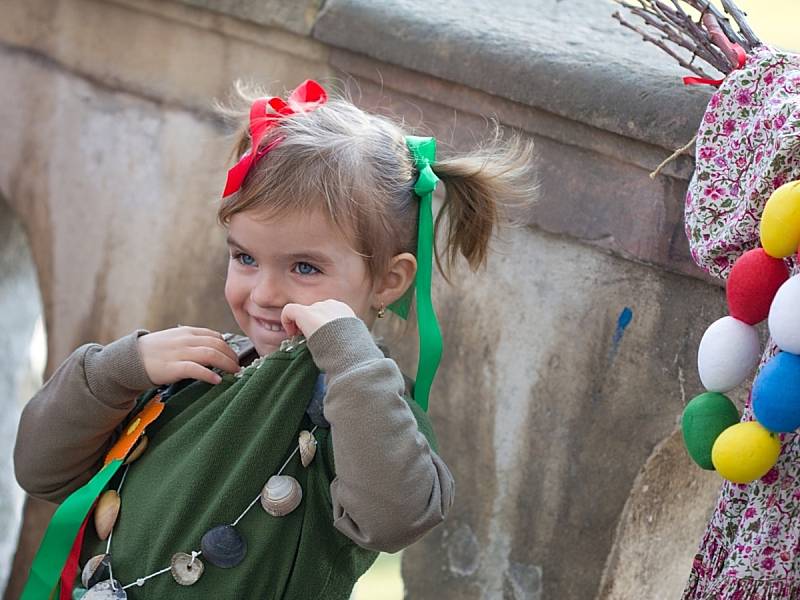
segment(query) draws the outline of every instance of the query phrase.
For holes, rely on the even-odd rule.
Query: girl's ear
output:
[[[413,282],[417,271],[417,261],[413,254],[406,252],[394,256],[390,259],[388,268],[385,274],[377,280],[373,290],[375,308],[379,309],[379,305],[388,306],[403,296],[403,295]]]

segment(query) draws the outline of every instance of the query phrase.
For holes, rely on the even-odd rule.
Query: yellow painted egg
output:
[[[768,255],[777,258],[787,257],[796,253],[800,244],[800,181],[793,181],[783,185],[774,191],[765,205],[760,226],[760,232],[761,244]]]
[[[721,476],[735,483],[748,483],[764,476],[776,463],[781,450],[780,441],[777,435],[770,432],[756,421],[737,423],[728,428],[720,434],[712,448],[712,463]]]

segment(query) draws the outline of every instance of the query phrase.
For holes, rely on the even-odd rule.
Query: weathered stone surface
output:
[[[178,0],[187,4],[257,23],[261,25],[281,27],[300,34],[309,34],[324,0],[293,0],[289,2],[282,0]]]
[[[229,158],[225,130],[209,111],[211,97],[223,97],[234,77],[248,76],[286,88],[308,77],[352,77],[358,103],[391,111],[417,126],[423,120],[445,145],[464,150],[488,132],[488,114],[536,138],[541,192],[526,227],[507,233],[482,274],[456,273],[452,289],[437,281],[434,295],[447,342],[444,363],[432,395],[432,412],[444,455],[457,477],[457,497],[452,519],[406,553],[404,572],[410,597],[473,598],[592,598],[605,571],[608,591],[633,596],[657,558],[666,565],[659,575],[679,581],[698,541],[687,533],[664,545],[666,555],[650,555],[639,572],[627,572],[605,559],[634,551],[646,530],[633,516],[651,500],[638,483],[684,476],[676,470],[656,479],[654,457],[639,477],[642,466],[673,430],[684,403],[700,386],[694,374],[694,350],[705,325],[725,312],[721,290],[701,280],[688,259],[681,223],[682,194],[692,161],[684,160],[653,184],[646,175],[664,156],[663,148],[681,145],[690,137],[709,92],[680,88],[677,70],[621,30],[595,1],[511,3],[505,13],[447,0],[431,15],[404,12],[422,5],[406,0],[393,4],[331,0],[315,31],[318,39],[362,53],[330,48],[320,41],[230,17],[233,3],[202,3],[227,15],[179,2],[147,0],[18,0],[6,4],[0,24],[0,124],[0,189],[28,230],[47,319],[50,371],[81,341],[108,341],[138,326],[161,328],[180,322],[226,329],[234,327],[221,295],[225,252],[213,212]],[[7,598],[16,598],[50,506],[28,502],[28,520]],[[416,342],[413,335],[395,345],[402,366],[412,375]],[[625,43],[636,49],[636,62],[626,59]],[[661,508],[667,524],[673,508]]]
[[[681,70],[657,49],[644,44],[635,34],[624,29],[611,18],[613,4],[594,0],[572,0],[563,3],[550,0],[509,0],[494,8],[479,0],[442,0],[434,6],[422,0],[398,0],[391,2],[374,2],[370,0],[328,0],[313,31],[314,37],[329,44],[499,96],[630,137],[665,147],[680,147],[693,136],[710,93],[705,89],[687,88],[680,82]]]
[[[677,429],[656,448],[638,476],[620,520],[613,551],[609,558],[597,600],[639,600],[643,598],[655,600],[668,600],[680,598],[689,575],[694,554],[686,549],[698,546],[723,480],[715,473],[699,469],[688,456],[684,446],[680,428]]]
[[[200,321],[199,310],[213,327],[231,326],[221,293],[225,266],[222,231],[214,224],[213,198],[224,179],[224,158],[228,151],[220,130],[181,111],[162,110],[151,102],[93,87],[79,79],[32,61],[11,60],[0,54],[0,66],[9,85],[0,90],[0,119],[8,125],[9,139],[25,139],[15,153],[12,144],[3,148],[0,186],[23,215],[38,205],[48,218],[35,224],[34,256],[42,256],[52,273],[45,302],[48,328],[49,372],[81,342],[110,340],[139,326],[148,328]],[[169,290],[174,299],[168,303],[154,303],[151,299],[165,296]],[[176,260],[177,256],[208,258]],[[35,130],[27,127],[35,119]]]
[[[324,77],[327,73],[327,49],[309,38],[275,28],[267,28],[178,3],[153,0],[18,0],[5,3],[0,21],[0,41],[8,51],[25,51],[53,63],[53,67],[77,74],[102,87],[143,97],[166,109],[191,110],[204,119],[213,119],[214,99],[227,99],[235,79],[249,80],[276,87],[273,93],[281,93],[309,77]]]
[[[531,133],[537,147],[537,180],[539,184],[539,196],[531,211],[522,216],[524,221],[547,232],[566,236],[621,256],[700,278],[706,277],[690,258],[683,223],[683,201],[686,183],[680,176],[689,176],[686,169],[672,177],[649,178],[648,171],[656,165],[646,164],[648,153],[653,161],[658,154],[657,148],[590,127],[537,111],[523,111],[519,105],[506,104],[479,92],[462,90],[432,78],[424,78],[404,69],[380,67],[373,63],[372,69],[350,55],[337,54],[335,65],[346,70],[349,77],[358,76],[359,102],[364,106],[403,117],[408,126],[434,134],[443,141],[441,153],[464,150],[493,133],[483,114],[494,110],[501,121]],[[380,83],[368,77],[368,73],[380,73]],[[422,89],[423,99],[410,92]]]
[[[527,590],[520,597],[535,597],[541,585],[541,598],[594,598],[620,517],[640,469],[655,448],[674,428],[684,405],[700,386],[694,368],[694,349],[709,319],[725,311],[722,293],[700,281],[655,270],[528,229],[508,232],[484,272],[474,276],[459,270],[452,288],[437,284],[435,299],[446,340],[444,359],[431,395],[431,411],[446,459],[458,484],[452,518],[405,553],[403,572],[409,597],[424,597],[434,588],[442,599],[499,598],[508,587]],[[398,345],[401,367],[412,368],[415,339],[408,338]],[[696,541],[675,551],[673,565],[691,559]],[[629,325],[622,315],[629,309]]]

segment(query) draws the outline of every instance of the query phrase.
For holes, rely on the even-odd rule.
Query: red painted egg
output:
[[[731,271],[727,282],[726,291],[729,310],[730,315],[753,326],[768,317],[771,304],[777,291],[789,276],[788,269],[783,259],[771,257],[761,247],[745,252],[736,262]]]

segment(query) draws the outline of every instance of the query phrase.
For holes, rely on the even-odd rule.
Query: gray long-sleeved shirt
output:
[[[397,365],[377,347],[364,323],[356,318],[341,318],[325,324],[308,339],[308,347],[317,366],[328,378],[323,414],[330,424],[337,477],[331,483],[334,527],[364,548],[394,552],[414,542],[445,518],[453,502],[454,482],[450,471],[419,430],[416,419],[404,397],[405,381]],[[137,395],[152,386],[139,355],[137,339],[147,331],[139,330],[106,346],[88,344],[76,349],[30,401],[22,413],[14,455],[16,475],[21,487],[34,496],[58,503],[96,474],[116,429],[135,406]]]

